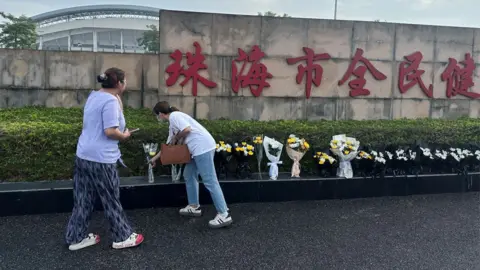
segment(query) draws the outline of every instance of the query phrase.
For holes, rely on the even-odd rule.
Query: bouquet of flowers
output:
[[[291,177],[300,177],[300,161],[308,150],[309,150],[310,146],[306,140],[302,138],[302,139],[299,138],[293,134],[291,134],[287,140],[287,142],[286,151],[289,157],[289,158],[293,160],[293,163],[291,171]]]
[[[353,178],[353,173],[352,166],[350,161],[356,157],[358,153],[358,149],[361,143],[354,138],[348,137],[344,134],[339,134],[341,135],[336,135],[332,137],[330,144],[331,151],[339,158],[339,166],[337,170],[337,177]]]
[[[360,150],[357,155],[352,161],[352,166],[355,170],[355,174],[357,174],[360,176],[365,177],[369,176],[373,173],[375,165],[375,163],[374,156],[366,149],[362,150]]]
[[[262,179],[261,163],[263,159],[263,146],[262,148],[263,142],[263,135],[256,135],[258,136],[254,136],[253,139],[254,148],[257,149],[256,153],[257,161],[257,165],[259,174],[259,178]]]
[[[279,172],[278,171],[278,164],[282,164],[282,161],[280,161],[281,154],[283,149],[283,144],[282,144],[274,139],[269,137],[265,136],[263,142],[263,147],[265,151],[267,157],[269,161],[268,166],[270,166],[269,173],[269,177],[273,180],[277,180]]]
[[[249,178],[251,175],[251,169],[249,163],[250,158],[254,155],[255,147],[252,145],[245,143],[247,142],[242,142],[241,144],[235,143],[234,146],[234,153],[237,160],[237,166],[236,173],[238,178],[242,179]]]
[[[335,175],[335,168],[337,167],[338,163],[336,159],[330,155],[329,155],[328,151],[317,151],[313,157],[316,163],[319,170],[319,173],[321,177],[330,177]]]
[[[215,167],[217,171],[217,175],[224,175],[226,179],[227,178],[228,170],[228,164],[231,159],[232,155],[232,146],[229,144],[227,144],[223,141],[219,141],[216,145],[216,147],[214,159]]]

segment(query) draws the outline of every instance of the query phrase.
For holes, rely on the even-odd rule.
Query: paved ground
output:
[[[178,217],[175,209],[154,209],[130,211],[128,215],[140,232],[145,233],[146,241],[143,246],[134,249],[119,251],[112,250],[109,245],[105,222],[100,212],[95,214],[91,229],[102,234],[103,240],[99,245],[75,252],[68,251],[62,240],[68,214],[29,216],[0,218],[0,269],[176,269],[385,269],[480,269],[480,230],[479,193],[440,195],[355,200],[232,205],[231,210],[236,222],[232,228],[214,231],[207,228],[207,222],[214,212],[209,206],[205,217],[194,219]]]

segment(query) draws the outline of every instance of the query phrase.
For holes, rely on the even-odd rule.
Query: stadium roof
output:
[[[158,17],[160,9],[151,7],[132,5],[90,5],[86,6],[81,6],[62,9],[52,11],[36,15],[30,18],[35,22],[49,21],[50,20],[63,17],[73,17],[84,16],[90,14],[96,14],[100,13],[109,14],[115,13],[116,14],[135,14],[149,16],[154,17]]]

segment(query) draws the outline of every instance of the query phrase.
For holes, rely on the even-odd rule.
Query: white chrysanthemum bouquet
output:
[[[289,157],[289,158],[293,160],[293,163],[291,173],[291,177],[300,177],[300,161],[308,150],[310,149],[310,145],[308,143],[305,139],[301,139],[293,134],[291,134],[287,140],[287,142],[286,151]]]
[[[339,134],[341,135],[336,135],[332,137],[330,144],[331,152],[337,156],[339,160],[339,166],[337,170],[337,177],[353,178],[353,171],[351,161],[356,157],[358,153],[358,149],[361,143],[354,138],[348,137],[344,134]]]
[[[263,147],[265,151],[265,153],[269,161],[268,166],[270,167],[269,170],[269,175],[270,179],[275,180],[277,180],[279,172],[278,168],[278,164],[282,164],[282,161],[280,161],[281,154],[283,149],[283,144],[276,140],[272,138],[265,136],[263,140]]]

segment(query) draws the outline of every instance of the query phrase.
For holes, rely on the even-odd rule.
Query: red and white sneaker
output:
[[[115,242],[112,244],[112,248],[116,249],[120,249],[138,246],[139,245],[144,241],[144,238],[142,234],[140,234],[132,233],[127,240],[126,240],[122,242]]]
[[[69,250],[74,251],[87,247],[94,245],[100,242],[100,236],[92,233],[89,234],[89,235],[80,242],[75,244],[71,244],[69,247]]]

